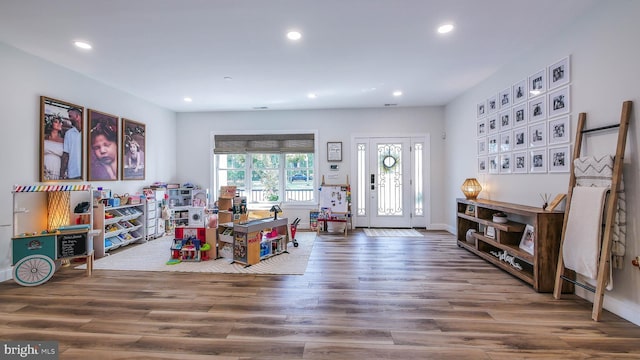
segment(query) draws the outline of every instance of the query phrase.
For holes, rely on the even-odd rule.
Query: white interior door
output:
[[[369,146],[369,201],[368,212],[370,216],[369,227],[390,227],[407,228],[411,227],[411,171],[410,138],[396,137],[394,138],[371,138]]]

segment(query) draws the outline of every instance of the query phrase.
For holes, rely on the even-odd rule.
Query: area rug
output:
[[[364,231],[367,236],[374,237],[423,237],[423,234],[414,229],[396,229],[376,228],[370,229],[372,228],[365,228]]]
[[[118,252],[96,260],[94,264],[94,270],[124,270],[147,271],[184,272],[219,273],[270,274],[278,274],[301,275],[306,271],[309,257],[311,253],[316,236],[316,232],[297,232],[296,237],[299,246],[295,248],[290,241],[287,252],[268,258],[254,265],[248,266],[231,262],[231,260],[223,258],[198,262],[184,262],[172,265],[166,264],[170,257],[170,248],[173,237],[167,236],[138,245],[131,245],[130,249],[124,248]],[[80,269],[86,268],[86,264],[75,268]]]

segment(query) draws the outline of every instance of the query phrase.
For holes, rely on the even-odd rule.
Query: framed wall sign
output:
[[[327,161],[342,161],[342,142],[327,142]]]

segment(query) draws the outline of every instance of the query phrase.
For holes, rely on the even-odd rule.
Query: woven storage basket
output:
[[[127,205],[129,202],[129,196],[130,195],[126,194],[122,196],[117,196],[120,200],[120,205]]]

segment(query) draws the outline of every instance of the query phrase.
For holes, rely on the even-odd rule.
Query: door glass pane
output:
[[[366,171],[366,153],[367,149],[366,144],[360,142],[357,146],[357,193],[357,215],[362,216],[366,216],[367,212],[367,187],[369,184],[367,183],[368,179]]]
[[[392,144],[377,144],[377,151],[377,196],[378,200],[377,213],[380,216],[403,216],[402,191],[403,187],[401,162],[402,144]]]
[[[414,178],[413,182],[414,186],[414,214],[417,216],[424,216],[424,207],[423,184],[423,165],[424,147],[422,143],[416,143],[414,146]]]

